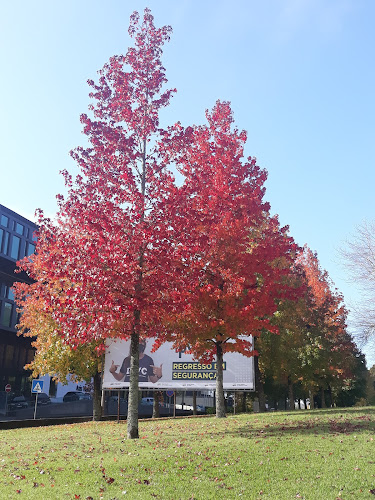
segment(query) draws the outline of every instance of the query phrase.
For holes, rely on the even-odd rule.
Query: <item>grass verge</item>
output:
[[[24,498],[28,500],[55,499],[163,499],[186,500],[230,499],[240,497],[247,499],[295,499],[340,500],[363,498],[375,498],[375,407],[238,415],[219,420],[214,417],[149,421],[140,422],[140,440],[126,440],[126,422],[90,422],[68,425],[0,431],[0,499]]]

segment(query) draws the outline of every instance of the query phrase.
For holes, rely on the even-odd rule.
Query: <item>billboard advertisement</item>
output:
[[[172,347],[172,343],[166,343],[159,347],[155,352],[151,352],[154,340],[149,339],[140,344],[139,388],[143,389],[210,390],[214,390],[216,385],[216,362],[204,363],[194,359],[192,355],[181,352],[176,352]],[[103,381],[103,389],[124,389],[129,387],[130,369],[130,341],[118,339],[107,339]],[[249,358],[239,353],[224,353],[223,364],[223,384],[225,390],[255,390],[254,371],[254,357]]]

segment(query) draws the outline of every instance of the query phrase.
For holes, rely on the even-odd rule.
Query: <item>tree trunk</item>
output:
[[[242,396],[242,412],[247,412],[247,395],[246,391],[243,391]]]
[[[197,395],[196,391],[193,391],[193,415],[196,415],[197,413]]]
[[[333,398],[332,390],[330,385],[328,385],[328,389],[329,397],[330,407],[334,407],[334,403]]]
[[[325,395],[325,391],[323,385],[321,388],[321,408],[326,408]]]
[[[289,406],[289,410],[295,410],[294,396],[293,385],[289,376],[288,377],[288,392]]]
[[[153,409],[152,418],[159,418],[160,416],[159,406],[160,398],[160,392],[157,390],[155,390],[153,394],[154,396],[153,405]]]
[[[131,355],[130,365],[130,373],[129,396],[128,404],[127,427],[127,435],[128,439],[135,439],[139,438],[138,427],[138,408],[139,372],[139,336],[136,332],[131,335],[130,357]]]
[[[254,361],[255,376],[255,380],[256,390],[258,394],[259,404],[259,412],[265,412],[266,409],[265,404],[265,400],[264,387],[263,383],[261,379],[261,374],[259,368],[259,363],[258,356],[255,356]]]
[[[93,378],[93,420],[96,421],[100,421],[102,418],[101,392],[101,374],[100,372],[96,372]]]
[[[314,395],[312,390],[310,388],[309,392],[310,408],[310,410],[313,410],[314,408]]]
[[[216,344],[216,360],[217,364],[216,371],[216,418],[225,418],[226,416],[224,399],[223,380],[223,355],[222,344],[219,340]]]
[[[130,357],[130,372],[129,395],[128,403],[127,426],[127,435],[128,439],[139,439],[138,420],[138,407],[139,403],[138,399],[139,385],[139,342],[141,311],[137,308],[134,312],[134,324],[131,336]],[[145,217],[144,206],[145,208],[146,175],[146,147],[147,141],[145,136],[143,140],[142,161],[141,186],[142,202],[142,208],[141,221],[143,222]],[[139,265],[138,277],[138,281],[135,286],[135,295],[138,300],[142,292],[144,257],[144,249],[141,245],[139,249],[139,257],[138,261]]]

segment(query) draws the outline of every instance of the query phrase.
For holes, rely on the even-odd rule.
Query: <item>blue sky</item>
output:
[[[130,13],[150,6],[157,26],[170,24],[174,31],[171,41],[165,48],[163,59],[170,85],[179,91],[162,117],[166,124],[180,120],[184,125],[204,123],[204,112],[219,99],[231,101],[237,126],[248,131],[247,155],[257,156],[259,164],[269,172],[266,197],[283,225],[289,225],[291,234],[300,245],[306,243],[318,253],[320,261],[349,304],[359,296],[353,286],[347,282],[338,251],[355,232],[356,226],[366,219],[374,219],[375,151],[375,100],[374,31],[375,3],[371,0],[270,0],[263,2],[252,0],[150,0],[146,3],[135,0],[40,0],[36,2],[20,0],[16,2],[2,2],[0,22],[0,52],[2,71],[0,82],[0,114],[1,190],[0,203],[32,220],[36,208],[42,208],[49,216],[56,212],[55,194],[65,191],[59,170],[66,169],[73,173],[77,171],[68,154],[71,149],[84,143],[79,117],[89,105],[87,79],[93,78],[111,55],[125,52],[131,42],[127,32]],[[375,363],[374,351],[365,347],[369,366]]]

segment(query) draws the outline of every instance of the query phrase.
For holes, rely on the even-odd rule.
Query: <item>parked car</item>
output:
[[[38,393],[37,396],[38,396],[37,403],[39,405],[47,405],[51,403],[51,401],[49,397],[46,393]],[[36,394],[33,394],[33,402],[35,405],[35,402]]]
[[[144,397],[143,399],[142,397],[141,404],[144,405],[148,405],[153,406],[154,400],[154,398],[152,397]]]
[[[28,406],[28,404],[24,396],[22,395],[20,396],[16,396],[12,398],[8,401],[8,404],[9,410],[14,410],[27,408]]]
[[[117,395],[115,396],[110,396],[108,399],[109,404],[111,402],[118,404],[118,397]],[[120,404],[127,404],[128,401],[122,397],[120,397]]]
[[[91,394],[77,391],[70,391],[65,394],[63,398],[63,402],[70,402],[82,400],[92,400],[92,398]]]

